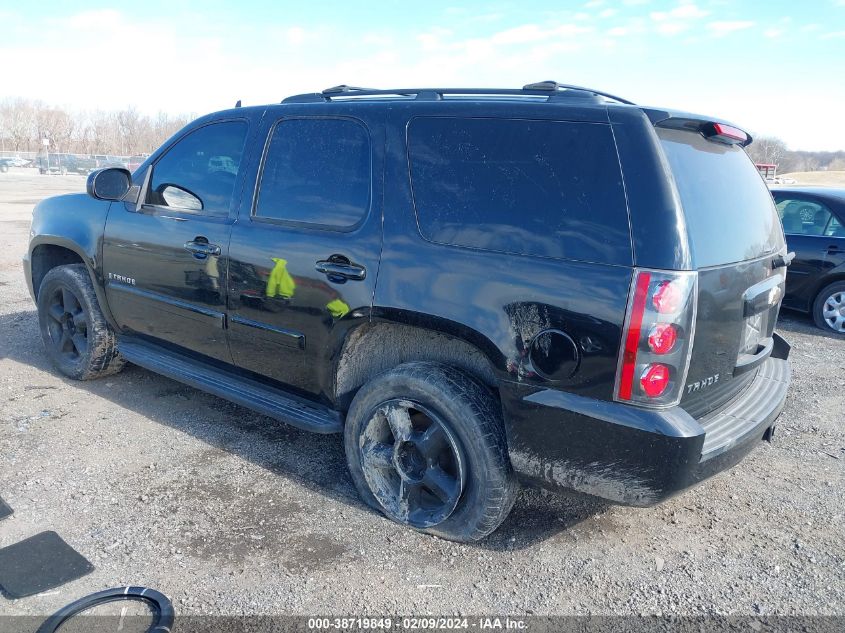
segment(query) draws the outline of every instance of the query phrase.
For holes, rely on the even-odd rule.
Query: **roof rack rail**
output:
[[[364,88],[345,85],[340,85],[328,88],[319,93],[309,93],[291,96],[284,99],[281,103],[310,103],[373,97],[424,100],[440,100],[447,96],[485,96],[546,97],[546,101],[577,97],[603,97],[623,104],[634,105],[633,102],[611,94],[589,88],[550,81],[526,84],[522,89],[492,88],[424,88],[390,89],[385,90]]]
[[[568,84],[563,84],[550,80],[545,81],[528,84],[523,87],[523,90],[530,91],[546,91],[556,93],[562,89],[567,90],[574,90],[587,92],[625,104],[630,105],[636,105],[628,100],[609,93],[581,86]]]
[[[332,87],[323,90],[321,94],[325,95],[329,95],[341,93],[347,93],[363,91],[368,91],[372,89],[369,89],[360,87],[345,85],[347,84],[343,84]]]

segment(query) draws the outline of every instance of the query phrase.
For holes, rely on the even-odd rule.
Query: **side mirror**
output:
[[[99,200],[116,201],[121,201],[131,188],[131,174],[127,169],[121,168],[106,168],[92,172],[88,177],[86,185],[87,194]]]

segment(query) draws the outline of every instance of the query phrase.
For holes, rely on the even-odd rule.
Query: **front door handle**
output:
[[[316,262],[315,269],[319,272],[328,276],[330,280],[356,280],[358,281],[366,279],[366,269],[362,266],[340,260],[321,260]]]
[[[184,248],[188,251],[193,253],[195,257],[202,259],[209,256],[219,256],[221,253],[221,249],[219,245],[209,243],[201,239],[198,238],[192,241],[189,241],[184,244]]]

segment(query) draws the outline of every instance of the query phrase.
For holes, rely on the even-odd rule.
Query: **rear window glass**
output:
[[[435,242],[501,252],[627,265],[632,261],[626,203],[614,141],[609,125],[552,121],[418,117],[409,124],[408,137],[412,184],[420,232],[425,238]]]
[[[755,167],[742,148],[707,140],[696,132],[658,128],[657,132],[670,165],[682,202],[695,263],[698,268],[753,259],[776,250],[782,244],[782,232],[771,195]]]

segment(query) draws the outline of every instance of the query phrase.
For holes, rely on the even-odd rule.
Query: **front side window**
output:
[[[777,207],[780,218],[783,225],[784,233],[791,234],[820,236],[825,234],[825,230],[832,216],[831,212],[821,204],[807,200],[786,198],[777,203]]]
[[[371,163],[369,135],[363,125],[350,119],[316,119],[286,119],[279,122],[273,130],[265,158],[254,214],[258,218],[301,224],[315,225],[339,230],[350,229],[363,219],[369,209],[371,185]]]
[[[414,202],[421,235],[433,242],[500,252],[626,265],[632,261],[626,204],[618,158],[609,124],[539,120],[427,117],[417,117],[408,126],[408,144]]]
[[[172,146],[154,166],[146,200],[147,204],[171,208],[175,210],[218,216],[228,216],[239,167],[243,152],[248,127],[245,121],[227,121],[204,126],[190,133]]]

